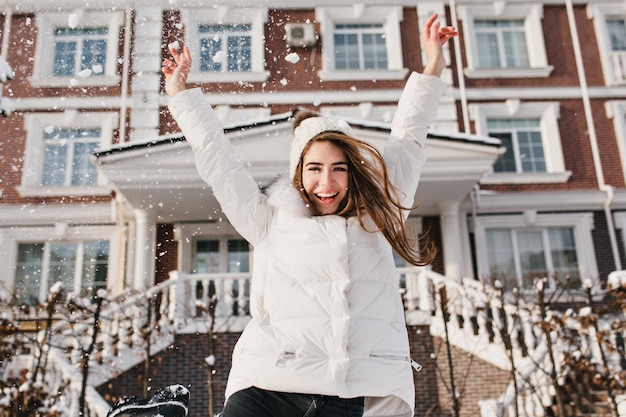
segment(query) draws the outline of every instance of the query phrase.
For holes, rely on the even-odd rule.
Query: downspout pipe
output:
[[[126,133],[128,101],[128,93],[130,65],[131,45],[132,15],[132,10],[128,8],[125,11],[125,15],[123,55],[122,78],[120,108],[119,142],[122,143],[126,141]]]
[[[12,12],[10,8],[11,7],[7,7],[5,11],[3,12],[4,16],[4,24],[3,28],[1,45],[0,54],[2,57],[6,58],[8,53],[9,40],[11,29],[11,24]]]
[[[461,43],[459,36],[453,37],[458,84],[463,120],[463,128],[465,133],[471,133],[470,126],[467,95],[466,97],[465,79],[463,71],[463,64],[461,50]],[[456,14],[456,5],[455,0],[450,0],[450,6],[451,24],[459,31],[457,12]]]
[[[585,73],[578,33],[572,4],[572,0],[565,0],[567,14],[574,50],[575,59],[581,90],[586,120],[588,126],[589,136],[592,152],[593,161],[599,189],[605,192],[607,196],[603,207],[607,223],[608,232],[614,260],[614,264],[615,270],[622,270],[615,229],[611,211],[611,205],[613,201],[613,187],[605,182],[600,155],[597,138],[590,101],[589,93]]]

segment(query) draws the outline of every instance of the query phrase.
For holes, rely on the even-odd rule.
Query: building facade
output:
[[[10,100],[11,109],[0,118],[0,285],[27,304],[43,300],[53,282],[62,281],[65,288],[87,296],[104,287],[112,294],[149,289],[172,273],[249,273],[254,251],[226,221],[209,188],[198,178],[191,150],[167,110],[160,66],[172,42],[190,46],[194,61],[188,84],[201,88],[217,112],[242,161],[262,187],[287,170],[292,112],[302,106],[349,121],[360,138],[383,146],[395,107],[409,72],[423,69],[425,56],[420,46],[420,27],[433,12],[460,32],[445,48],[449,64],[442,77],[449,85],[428,137],[429,153],[410,220],[417,233],[428,233],[440,250],[432,269],[452,280],[467,278],[489,284],[500,281],[507,290],[531,291],[535,277],[548,277],[548,288],[582,289],[585,280],[602,289],[610,272],[623,269],[626,219],[626,7],[622,0],[506,1],[467,0],[327,1],[169,0],[103,0],[93,4],[71,0],[44,5],[34,0],[0,0],[0,54],[16,74],[3,84],[2,98]]]

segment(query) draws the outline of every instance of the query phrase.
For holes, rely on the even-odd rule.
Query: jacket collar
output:
[[[280,176],[266,188],[265,192],[268,197],[268,203],[270,206],[286,212],[295,217],[313,217],[312,213],[299,192],[294,186],[291,181],[287,176]]]

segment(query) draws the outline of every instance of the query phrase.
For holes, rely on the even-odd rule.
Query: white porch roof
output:
[[[160,222],[202,221],[219,217],[219,207],[210,189],[199,176],[196,170],[193,153],[182,135],[166,136],[142,143],[127,143],[96,153],[95,163],[100,173],[105,176],[116,191],[134,208],[148,211]],[[462,201],[483,175],[488,172],[501,151],[498,140],[492,138],[456,133],[430,132],[427,141],[429,155],[423,171],[416,198],[420,205],[414,214],[423,215],[435,215],[439,213],[439,204],[443,201]],[[287,173],[290,142],[292,138],[290,113],[276,116],[253,124],[229,127],[225,130],[242,162],[262,187],[282,173]],[[356,136],[382,148],[388,136],[390,129],[388,125],[360,120],[349,120]]]

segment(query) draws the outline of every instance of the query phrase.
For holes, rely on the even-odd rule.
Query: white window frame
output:
[[[118,63],[118,50],[120,31],[123,21],[123,13],[113,11],[101,12],[89,11],[82,14],[77,28],[100,26],[108,27],[106,62],[103,75],[82,78],[78,75],[68,76],[53,76],[54,49],[53,45],[55,40],[54,31],[56,27],[68,27],[68,13],[37,13],[35,19],[38,30],[37,35],[33,75],[28,78],[31,84],[36,87],[78,87],[101,86],[114,86],[120,84],[121,76],[117,73]]]
[[[613,212],[613,217],[615,228],[619,229],[622,231],[621,236],[622,234],[622,241],[625,246],[623,247],[626,247],[626,212],[615,212],[614,214]]]
[[[463,71],[468,78],[478,79],[483,78],[544,78],[550,76],[554,66],[548,65],[546,49],[541,21],[543,17],[543,5],[530,3],[521,5],[517,3],[501,2],[494,2],[484,6],[462,5],[458,7],[459,20],[463,20],[464,46],[467,53],[467,67]],[[506,20],[523,20],[524,24],[530,68],[480,68],[479,63],[479,54],[474,21],[483,19]]]
[[[605,103],[605,110],[609,119],[613,119],[614,131],[616,136],[620,161],[621,161],[623,179],[626,181],[626,100],[610,100]]]
[[[109,252],[107,278],[107,291],[112,292],[117,286],[116,280],[122,264],[120,245],[122,241],[120,228],[116,226],[75,226],[64,223],[58,223],[54,225],[34,227],[16,227],[5,231],[2,235],[3,245],[7,250],[8,256],[2,258],[7,260],[0,269],[10,280],[7,284],[11,293],[15,288],[15,273],[17,264],[18,246],[24,243],[43,243],[50,242],[59,243],[63,242],[70,243],[81,241],[104,240],[109,241]],[[75,283],[76,287],[80,283]]]
[[[622,3],[617,4],[591,4],[587,6],[587,14],[588,18],[593,20],[596,37],[598,44],[598,52],[600,56],[604,78],[607,86],[622,85],[626,85],[626,51],[623,51],[619,54],[614,53],[611,49],[611,45],[607,21],[612,18],[618,18],[626,20],[626,12]],[[621,67],[621,74],[619,73],[620,68],[615,67]]]
[[[199,25],[234,24],[240,24],[244,23],[251,24],[252,37],[251,42],[251,71],[239,72],[201,72],[199,69],[200,59],[193,60],[191,71],[188,78],[189,83],[208,83],[231,82],[265,82],[269,77],[269,72],[265,68],[265,38],[264,27],[268,17],[268,10],[264,8],[244,8],[223,6],[218,8],[183,9],[181,13],[182,22],[185,28],[185,44],[188,45],[192,56],[200,57],[200,45],[199,34],[197,29]]]
[[[42,185],[41,181],[43,165],[43,155],[45,144],[44,136],[45,130],[51,127],[57,128],[88,129],[99,129],[101,133],[99,148],[104,149],[110,148],[113,137],[113,132],[118,122],[118,113],[108,112],[81,113],[72,110],[61,113],[41,113],[25,114],[24,119],[24,125],[27,132],[22,179],[22,183],[17,189],[22,197],[53,196],[102,195],[109,195],[112,189],[104,176],[99,175],[95,185],[91,186],[56,186]]]
[[[582,283],[587,279],[597,282],[599,277],[593,241],[594,219],[593,213],[554,213],[548,214],[538,213],[533,209],[520,214],[477,216],[475,220],[475,238],[478,275],[482,281],[489,278],[489,265],[486,234],[487,229],[519,229],[529,228],[536,229],[559,228],[572,228],[576,247],[576,254],[579,265],[580,279]]]
[[[560,115],[559,102],[551,102],[523,103],[518,100],[507,100],[505,103],[469,104],[470,119],[474,121],[477,135],[488,136],[487,120],[492,119],[533,118],[539,119],[546,164],[546,173],[513,173],[491,172],[484,175],[480,182],[484,184],[521,183],[565,183],[571,175],[571,171],[566,171],[558,122]]]
[[[174,230],[175,239],[179,244],[179,269],[184,272],[191,273],[194,267],[195,255],[195,245],[197,240],[210,239],[220,240],[237,239],[243,239],[230,223],[223,221],[213,223],[188,223],[175,225]],[[251,246],[250,255],[250,268],[252,271],[252,264],[253,249]],[[227,253],[221,253],[224,248],[220,247],[220,254],[227,257]]]
[[[404,79],[409,70],[403,65],[402,40],[400,34],[400,24],[403,18],[403,11],[401,6],[373,6],[357,4],[353,6],[331,7],[324,7],[316,8],[316,20],[320,23],[321,37],[323,43],[322,54],[323,67],[318,73],[319,78],[326,81],[355,80],[399,80]],[[382,23],[386,34],[388,69],[384,70],[335,70],[334,59],[334,28],[337,23],[345,24]]]

